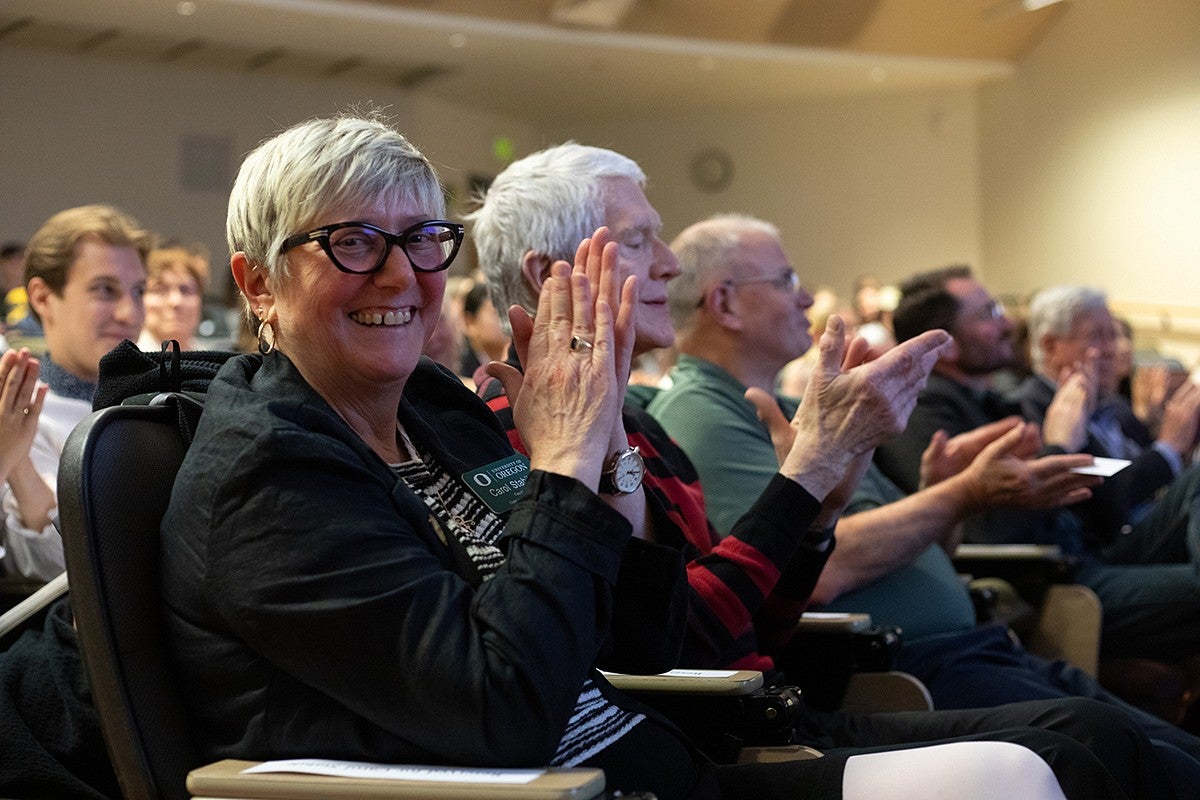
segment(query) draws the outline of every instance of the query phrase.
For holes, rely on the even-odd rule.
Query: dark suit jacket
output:
[[[904,432],[876,450],[874,461],[888,477],[910,495],[918,489],[921,456],[936,431],[940,429],[953,436],[1012,415],[1019,415],[1019,407],[994,392],[982,393],[934,372],[921,394]],[[1081,525],[1075,515],[1063,509],[1044,511],[998,509],[970,518],[964,526],[964,541],[984,543],[1023,543],[1059,545],[1066,553],[1079,553],[1083,547]],[[1044,448],[1040,456],[1061,452],[1060,448]]]
[[[1089,544],[1106,544],[1114,540],[1124,525],[1128,524],[1131,509],[1141,503],[1151,499],[1156,491],[1173,480],[1174,474],[1168,461],[1152,447],[1153,436],[1123,399],[1117,396],[1103,398],[1098,409],[1114,411],[1125,436],[1138,444],[1144,451],[1132,460],[1132,465],[1093,489],[1092,499],[1073,508],[1083,519]],[[1021,413],[1026,419],[1041,424],[1054,395],[1054,388],[1044,379],[1035,375],[1027,378],[1008,398],[1020,405]],[[1111,455],[1094,435],[1089,434],[1082,451],[1097,456]]]
[[[909,419],[906,431],[876,450],[875,462],[890,480],[910,495],[918,489],[921,456],[935,432],[940,429],[952,437],[1010,415],[1019,414],[1019,408],[995,392],[982,393],[935,372],[930,377]]]

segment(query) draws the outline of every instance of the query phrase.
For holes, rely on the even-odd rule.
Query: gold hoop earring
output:
[[[261,321],[257,331],[257,348],[259,353],[265,356],[269,354],[275,350],[275,343],[276,335],[273,327],[267,320]],[[269,332],[269,338],[265,333]]]

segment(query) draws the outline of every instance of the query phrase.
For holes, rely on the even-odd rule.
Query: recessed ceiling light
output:
[[[176,10],[179,15],[184,16],[190,16],[194,14],[197,9],[196,3],[191,0],[182,0],[177,3]]]
[[[467,38],[466,34],[460,33],[454,33],[449,36],[449,44],[452,48],[459,49],[464,47],[467,43]]]

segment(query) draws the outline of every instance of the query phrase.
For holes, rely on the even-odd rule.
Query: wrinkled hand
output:
[[[1071,453],[1081,451],[1087,440],[1087,429],[1089,418],[1095,409],[1097,389],[1093,355],[1095,350],[1089,350],[1089,358],[1074,369],[1065,369],[1059,377],[1059,386],[1043,420],[1042,432],[1045,442],[1050,445],[1056,445]]]
[[[867,361],[869,351],[864,340],[856,340],[847,348],[844,322],[834,315],[820,340],[818,361],[798,410],[790,423],[792,438],[789,444],[787,434],[768,421],[781,463],[781,472],[804,486],[815,497],[823,499],[843,480],[855,459],[902,431],[931,370],[951,338],[943,331],[930,331],[896,346],[874,360]],[[756,395],[747,395],[757,406]]]
[[[771,437],[778,461],[782,466],[796,439],[796,430],[786,417],[773,396],[757,387],[747,389],[744,396],[755,408],[758,419],[766,426]],[[851,460],[841,481],[830,490],[822,502],[821,510],[809,527],[815,529],[826,529],[834,525],[855,491],[871,461],[874,452],[873,448]]]
[[[1022,423],[1019,417],[1011,416],[952,437],[941,430],[935,432],[929,445],[922,455],[920,467],[920,489],[932,486],[961,472],[971,464],[986,446],[1003,436]],[[1034,455],[1040,447],[1040,437],[1037,425],[1024,425],[1024,434],[1014,450],[1014,454],[1024,458]]]
[[[620,409],[626,385],[617,382],[618,369],[627,375],[632,357],[637,289],[635,278],[628,279],[618,293],[617,245],[609,240],[606,228],[580,244],[574,269],[564,261],[556,262],[542,288],[535,319],[516,305],[509,311],[514,344],[525,371],[523,375],[512,366],[491,361],[486,372],[501,381],[508,395],[518,431],[530,454],[532,467],[575,477],[595,489],[613,430],[620,425]],[[593,345],[570,350],[573,335]],[[594,271],[600,291],[593,295],[588,270]]]
[[[783,413],[773,396],[758,388],[754,387],[746,390],[744,397],[755,406],[757,418],[768,428],[779,465],[783,465],[796,439],[797,432]],[[852,496],[868,466],[874,451],[870,450],[852,460],[845,470],[842,480],[831,489],[822,501],[821,511],[809,526],[814,529],[830,528],[836,521]]]
[[[577,249],[575,259],[576,269],[582,269],[588,280],[593,296],[606,298],[612,307],[616,309],[618,302],[617,296],[619,273],[618,246],[606,247],[612,240],[610,230],[602,226],[588,239],[583,240]],[[615,332],[616,347],[615,372],[616,385],[623,389],[628,386],[633,359],[633,352],[636,336],[632,323],[626,330],[617,325]],[[628,440],[621,418],[618,414],[615,427],[610,436],[609,453],[614,453],[628,446]],[[604,262],[606,258],[611,260],[610,269],[604,270]]]
[[[987,445],[956,480],[961,480],[971,508],[976,511],[1000,508],[1048,509],[1083,501],[1091,496],[1091,488],[1103,482],[1099,477],[1072,473],[1071,469],[1091,464],[1093,457],[1086,454],[1054,455],[1031,460],[1017,455],[1032,425],[1028,423],[1020,423]]]
[[[1200,428],[1200,387],[1188,379],[1170,397],[1164,408],[1158,440],[1171,447],[1183,457],[1188,457],[1196,446],[1198,426]]]
[[[18,463],[28,455],[37,430],[39,418],[47,388],[36,383],[41,370],[39,362],[30,356],[28,349],[23,348],[19,351],[7,350],[0,358],[0,482],[6,480]]]
[[[750,387],[743,395],[755,408],[757,417],[767,428],[772,440],[778,463],[782,466],[792,448],[798,431],[785,416],[776,399],[773,395],[757,387]],[[883,353],[872,350],[866,340],[856,337],[850,343],[842,360],[842,369],[848,369],[872,359]]]

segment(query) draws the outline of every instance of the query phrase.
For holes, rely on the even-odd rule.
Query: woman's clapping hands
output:
[[[613,431],[620,426],[620,412],[632,356],[637,289],[634,277],[620,283],[617,262],[617,244],[611,241],[606,227],[580,243],[573,268],[564,261],[554,263],[542,287],[535,318],[517,306],[509,310],[514,346],[524,369],[524,375],[509,366],[493,361],[486,370],[503,383],[512,405],[515,424],[530,454],[531,467],[574,477],[596,490]]]

